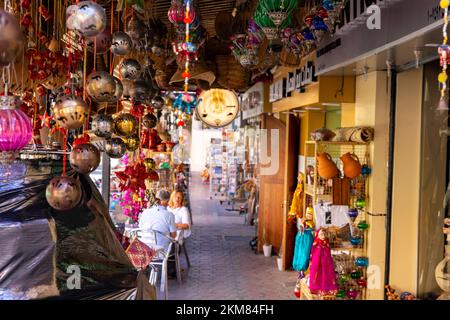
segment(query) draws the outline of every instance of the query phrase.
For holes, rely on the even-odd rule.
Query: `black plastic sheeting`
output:
[[[50,207],[46,201],[45,192],[48,182],[55,176],[61,175],[61,161],[42,163],[23,162],[14,165],[26,166],[26,176],[0,184],[0,300],[59,299],[155,299],[155,289],[149,283],[144,273],[138,274],[115,235],[115,229],[106,206],[99,192],[89,177],[70,172],[66,175],[77,177],[82,185],[83,197],[79,205],[70,211],[60,212]]]

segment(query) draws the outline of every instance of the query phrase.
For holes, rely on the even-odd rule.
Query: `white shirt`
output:
[[[173,213],[169,212],[166,207],[162,206],[155,206],[151,208],[144,210],[140,217],[139,222],[139,227],[143,232],[153,230],[158,231],[168,236],[172,233],[177,231],[175,224],[175,218]],[[156,235],[157,245],[163,247],[167,249],[171,241],[160,235]],[[146,243],[144,236],[141,240]],[[147,243],[150,245],[152,243]]]
[[[314,206],[315,221],[316,229],[318,229],[322,227],[326,228],[331,227],[336,227],[340,228],[348,224],[351,226],[352,222],[348,214],[349,206],[343,206],[331,205],[331,203],[325,203],[323,204],[318,204]]]
[[[187,224],[189,225],[189,229],[183,230],[178,230],[177,233],[177,239],[181,241],[181,237],[184,238],[188,238],[191,234],[190,226],[191,226],[190,216],[189,211],[187,207],[182,207],[178,208],[168,208],[168,210],[174,214],[175,218],[175,223],[178,224]]]

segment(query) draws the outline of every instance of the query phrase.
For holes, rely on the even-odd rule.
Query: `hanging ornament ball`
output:
[[[129,137],[134,134],[137,128],[137,122],[135,116],[132,115],[128,113],[123,113],[125,114],[121,114],[115,119],[114,124],[115,131],[117,135],[124,137]]]
[[[129,89],[129,94],[132,99],[137,102],[141,102],[148,101],[151,97],[153,92],[152,91],[151,83],[143,79],[139,79],[134,81],[132,85]]]
[[[120,138],[114,138],[107,140],[105,146],[105,151],[108,156],[115,159],[119,159],[123,157],[126,152],[126,145],[122,139]]]
[[[360,279],[362,277],[362,273],[359,271],[353,271],[351,274],[351,278],[354,280]]]
[[[122,62],[122,63],[120,67],[120,73],[122,77],[123,78],[129,80],[134,80],[138,79],[141,73],[142,69],[142,68],[140,64],[137,60],[133,59],[127,59]]]
[[[367,280],[363,279],[359,279],[356,281],[358,285],[359,286],[364,288],[367,287]]]
[[[138,135],[137,134],[133,134],[132,136],[124,138],[123,140],[124,140],[126,147],[128,151],[133,152],[137,150],[139,148],[140,144],[140,140]]]
[[[127,33],[120,31],[113,33],[112,39],[111,50],[114,55],[120,56],[124,56],[130,53],[133,47],[133,43],[131,38]]]
[[[355,206],[356,204],[356,208],[361,209],[365,208],[366,204],[366,200],[364,198],[361,198],[357,199]]]
[[[82,194],[81,186],[78,180],[77,180],[72,177],[64,176],[60,176],[52,179],[49,183],[46,189],[46,199],[50,206],[56,210],[61,211],[66,211],[72,209],[79,204],[81,200]]]
[[[336,298],[340,299],[344,299],[346,296],[346,291],[342,289],[341,289],[337,292],[336,297]]]
[[[108,73],[103,71],[98,71],[100,72],[95,72],[89,75],[87,79],[87,83],[86,87],[87,93],[94,101],[98,103],[111,102],[114,100],[116,92],[116,82],[113,76]]]
[[[163,108],[165,104],[165,102],[164,98],[158,95],[152,99],[152,107],[157,110],[159,110]]]
[[[72,168],[77,172],[83,174],[87,174],[91,173],[96,170],[100,163],[100,153],[98,149],[94,145],[89,143],[84,143],[86,144],[81,144],[74,147],[70,155],[70,163]]]
[[[23,49],[25,42],[18,20],[11,14],[5,11],[0,10],[0,66],[4,67],[14,62],[16,58],[20,53]]]
[[[112,135],[113,131],[114,121],[111,115],[101,114],[100,115],[96,115],[93,119],[92,124],[92,130],[95,135],[102,138],[110,138]]]
[[[449,7],[450,5],[450,0],[441,0],[440,3],[440,7],[443,9],[445,9]]]
[[[443,73],[440,73],[438,77],[438,81],[441,83],[443,83],[447,82],[448,78],[448,76],[445,72],[441,72]]]
[[[76,7],[70,6],[67,10],[67,26],[71,29],[76,30],[80,34],[85,37],[94,37],[98,35],[103,32],[106,27],[107,21],[107,17],[106,12],[104,8],[98,4],[92,1],[82,1],[77,4]]]
[[[143,162],[147,172],[151,172],[149,171],[154,170],[156,169],[156,164],[155,160],[154,160],[151,158],[146,158]]]
[[[347,296],[349,299],[354,300],[358,297],[359,293],[359,291],[355,289],[350,288],[347,292]]]
[[[368,267],[369,263],[369,261],[367,257],[357,257],[355,260],[355,265],[359,267]]]
[[[112,40],[110,32],[106,27],[101,33],[94,37],[90,37],[86,42],[86,46],[87,46],[89,52],[94,53],[94,52],[98,55],[107,53],[108,51],[111,47]]]
[[[350,241],[353,246],[357,246],[361,244],[362,243],[362,239],[359,237],[352,237]]]
[[[372,169],[367,165],[363,165],[362,167],[361,174],[366,177],[370,175],[372,173]]]
[[[369,224],[365,221],[362,221],[357,225],[358,229],[363,230],[367,230],[369,228]]]
[[[86,104],[83,99],[74,95],[65,95],[58,98],[55,104],[54,109],[54,116],[57,123],[60,127],[64,129],[71,130],[78,129],[84,125],[87,112],[87,108]]]
[[[144,116],[143,120],[143,124],[146,128],[151,129],[155,128],[158,122],[158,121],[157,117],[153,114],[152,113],[148,113],[148,114]]]

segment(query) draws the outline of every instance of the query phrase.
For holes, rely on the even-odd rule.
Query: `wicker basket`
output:
[[[248,87],[249,74],[233,56],[216,56],[217,74],[217,80],[218,84],[227,89],[232,90],[242,90]]]
[[[288,49],[284,47],[280,54],[280,64],[281,62],[282,66],[289,67],[297,67],[300,65],[301,61],[301,57],[298,55],[297,55]]]

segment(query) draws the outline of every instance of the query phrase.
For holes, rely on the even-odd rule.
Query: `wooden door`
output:
[[[287,118],[287,130],[285,143],[286,153],[285,161],[284,194],[284,209],[283,228],[284,232],[283,239],[283,270],[287,270],[291,268],[295,246],[295,239],[297,232],[296,224],[288,223],[287,218],[295,189],[296,191],[298,172],[298,163],[300,148],[300,121],[296,116],[289,114]]]
[[[274,175],[261,175],[261,168],[269,168],[271,164],[267,165],[260,164],[260,185],[259,205],[258,222],[258,248],[261,253],[264,242],[263,237],[264,227],[266,232],[266,239],[273,247],[274,253],[278,253],[282,246],[283,238],[283,226],[284,212],[283,208],[284,196],[284,186],[286,143],[285,145],[286,135],[286,125],[281,121],[272,116],[265,115],[262,124],[262,128],[267,130],[267,143],[268,155],[274,157],[271,153],[271,137],[270,130],[279,129],[279,139],[278,143],[279,147],[278,170]]]

